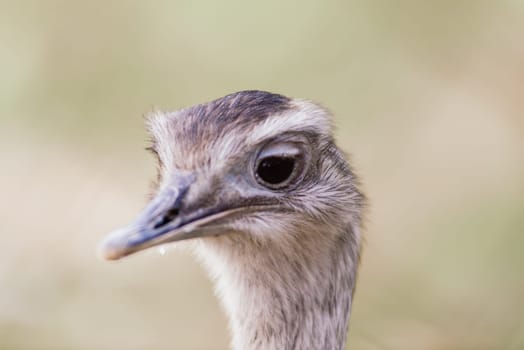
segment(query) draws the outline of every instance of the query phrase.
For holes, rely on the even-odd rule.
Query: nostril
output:
[[[154,230],[164,226],[172,221],[178,216],[179,212],[179,210],[175,208],[172,208],[166,212],[154,226]]]

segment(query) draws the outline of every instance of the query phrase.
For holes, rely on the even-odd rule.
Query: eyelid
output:
[[[261,151],[259,155],[259,159],[270,157],[285,157],[294,158],[300,155],[300,148],[294,144],[288,143],[277,143],[269,146],[265,148]]]

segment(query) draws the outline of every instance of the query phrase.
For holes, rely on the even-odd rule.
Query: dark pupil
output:
[[[291,175],[293,171],[295,162],[294,158],[276,157],[267,157],[260,162],[257,171],[258,176],[265,182],[269,184],[276,185],[281,183],[287,180]]]

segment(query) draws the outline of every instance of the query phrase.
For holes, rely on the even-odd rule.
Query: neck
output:
[[[358,258],[358,244],[356,236],[351,232],[345,232],[330,239],[317,235],[304,236],[290,244],[262,244],[243,240],[239,237],[231,236],[218,237],[203,243],[199,251],[216,282],[217,291],[228,314],[233,335],[233,349],[238,350],[271,349],[283,349],[340,350],[344,348],[349,320]]]

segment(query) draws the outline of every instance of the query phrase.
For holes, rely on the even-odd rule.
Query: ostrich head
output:
[[[228,313],[233,334],[233,344],[236,349],[339,349],[343,347],[348,323],[360,247],[361,212],[364,198],[357,186],[358,182],[345,158],[334,142],[329,112],[310,102],[288,98],[281,95],[258,91],[243,91],[206,103],[171,113],[155,113],[148,121],[153,143],[151,149],[158,158],[159,170],[156,192],[151,202],[132,224],[109,235],[101,246],[101,254],[107,259],[114,260],[153,246],[189,239],[217,282],[217,290]]]

